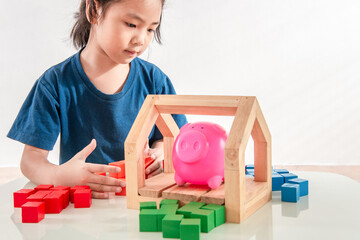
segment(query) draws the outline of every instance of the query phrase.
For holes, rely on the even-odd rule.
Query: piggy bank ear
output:
[[[188,123],[184,125],[180,128],[180,132],[181,131],[188,129],[191,124],[192,123]]]
[[[212,126],[214,130],[218,133],[222,135],[227,135],[226,130],[221,126],[217,124],[213,124]]]

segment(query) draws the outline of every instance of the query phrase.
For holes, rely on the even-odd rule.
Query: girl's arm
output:
[[[125,187],[125,182],[121,181],[117,179],[105,176],[97,175],[96,172],[111,172],[115,173],[121,171],[118,167],[99,164],[85,163],[86,159],[96,147],[96,141],[92,139],[92,142],[68,161],[61,165],[55,165],[49,162],[47,159],[49,151],[27,145],[25,145],[20,167],[22,172],[28,179],[36,184],[52,184],[56,186],[61,185],[67,186],[82,185],[89,185],[93,192],[93,197],[98,198],[107,198],[108,196],[107,192],[121,192],[121,187]]]

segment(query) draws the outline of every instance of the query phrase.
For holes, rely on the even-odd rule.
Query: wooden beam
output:
[[[239,100],[245,97],[233,96],[203,96],[181,95],[160,95],[158,99],[155,104],[157,108],[160,113],[185,114],[211,115],[234,116],[235,112],[236,112]]]

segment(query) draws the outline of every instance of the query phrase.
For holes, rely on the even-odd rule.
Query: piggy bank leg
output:
[[[221,185],[223,177],[221,176],[214,176],[210,178],[207,182],[208,186],[212,189],[216,189],[217,188]]]
[[[180,186],[184,185],[185,183],[185,182],[180,176],[175,173],[175,178],[174,176],[176,184]]]

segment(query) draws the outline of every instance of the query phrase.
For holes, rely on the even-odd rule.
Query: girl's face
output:
[[[97,20],[97,23],[92,25],[92,31],[94,31],[94,38],[96,47],[109,57],[113,61],[118,64],[128,64],[136,57],[144,52],[153,38],[155,30],[159,24],[162,8],[161,0],[124,0],[122,1],[112,3],[108,8],[104,17]]]

